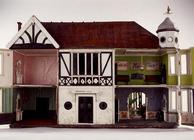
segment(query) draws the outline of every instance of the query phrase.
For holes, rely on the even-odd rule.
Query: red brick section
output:
[[[60,46],[61,49],[76,48],[80,49],[85,48],[93,49],[104,48],[134,48],[139,49],[143,48],[150,49],[154,49],[159,48],[158,38],[135,22],[74,22],[42,22],[43,25],[50,34],[57,42]]]

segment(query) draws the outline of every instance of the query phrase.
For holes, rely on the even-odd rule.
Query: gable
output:
[[[15,36],[9,43],[7,46],[8,48],[13,49],[32,49],[54,48],[59,48],[59,46],[58,44],[46,30],[35,16],[32,16],[28,22],[21,28]]]

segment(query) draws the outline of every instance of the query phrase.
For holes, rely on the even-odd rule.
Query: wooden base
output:
[[[171,128],[175,128],[177,127],[177,123],[161,122],[159,122],[155,120],[123,120],[116,124],[104,124],[100,125],[98,124],[92,125],[94,124],[88,125],[58,125],[56,120],[47,120],[43,119],[45,120],[27,120],[19,122],[16,122],[10,125],[11,128],[25,128],[40,127],[44,127],[61,128],[104,128],[117,129],[121,128],[122,129],[126,128],[130,129],[135,128],[167,128],[167,129]]]

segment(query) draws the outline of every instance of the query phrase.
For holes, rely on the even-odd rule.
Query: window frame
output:
[[[175,89],[170,89],[169,92],[169,98],[170,102],[169,107],[169,111],[173,112],[177,112],[178,107],[177,106],[177,100],[178,102],[177,97],[177,90]],[[174,96],[175,100],[175,108],[172,108],[173,104],[172,106],[172,97],[173,99],[172,93],[175,92],[175,98]]]
[[[188,92],[189,93],[187,89],[181,89],[181,112],[186,113],[190,112],[189,111],[189,97],[188,94],[189,96]],[[187,110],[183,110],[183,95],[186,94],[186,98],[185,98],[187,102],[186,101],[185,105],[188,105],[186,106]],[[182,93],[185,92],[187,93]]]
[[[192,115],[194,110],[193,109],[193,104],[194,106],[193,102],[193,98],[194,94],[193,96],[193,90],[191,89],[181,89],[181,112],[186,113],[192,113]],[[187,91],[187,111],[183,111],[182,108],[182,91]]]
[[[81,52],[72,52],[71,59],[72,59],[71,63],[72,67],[71,65],[72,69],[72,76],[80,76],[78,77],[83,76],[100,76],[100,65],[99,67],[100,59],[100,55],[99,57],[100,52],[85,52],[79,51]],[[84,74],[80,74],[80,59],[79,55],[81,54],[84,54]],[[96,74],[94,74],[94,60],[94,54],[97,55],[97,64],[96,63],[95,65],[97,65],[97,68],[98,68],[96,72],[98,73]],[[76,55],[77,57],[77,74],[74,73],[74,57],[72,56]],[[88,70],[88,61],[87,57],[88,59],[87,55],[89,54],[90,56],[90,65],[89,63],[90,67],[90,75],[87,70]]]
[[[192,70],[191,63],[191,59],[190,61],[191,56],[190,58],[190,53],[182,53],[180,56],[180,74],[183,75],[190,75]],[[186,63],[186,73],[182,73],[182,56],[185,55],[186,61],[185,65]]]
[[[4,73],[4,56],[2,52],[0,52],[0,59],[1,57],[0,62],[0,75],[1,77]]]
[[[170,76],[174,76],[177,75],[177,67],[176,69],[177,65],[176,63],[178,62],[176,62],[177,58],[176,59],[176,54],[171,54],[169,55],[168,56],[168,61],[169,59],[168,64],[168,73]],[[174,57],[174,73],[171,72],[171,68],[172,66],[171,61],[171,57]]]

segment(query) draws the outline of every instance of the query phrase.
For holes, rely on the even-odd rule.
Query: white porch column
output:
[[[176,51],[176,68],[178,81],[176,82],[178,82],[177,85],[177,94],[178,92],[177,101],[177,106],[178,120],[178,124],[180,127],[181,123],[181,87],[180,89],[181,83],[180,78],[181,66],[180,61],[181,63],[180,58],[180,51],[178,48]]]

